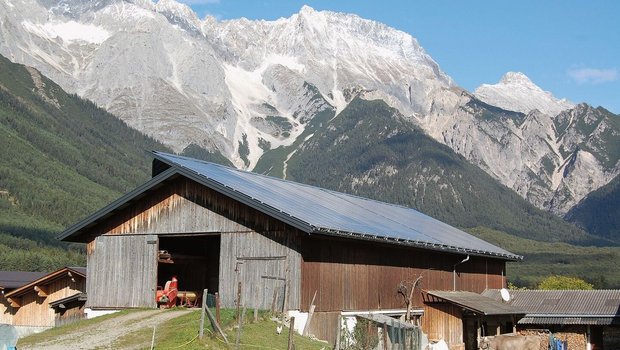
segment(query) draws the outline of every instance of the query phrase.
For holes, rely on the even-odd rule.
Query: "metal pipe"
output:
[[[466,262],[469,261],[470,257],[471,256],[467,255],[466,258],[459,262],[453,265],[453,291],[456,291],[456,266],[458,265]]]

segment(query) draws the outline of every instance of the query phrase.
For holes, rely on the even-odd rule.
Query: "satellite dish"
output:
[[[510,301],[510,296],[509,292],[506,288],[502,288],[500,291],[501,298],[506,302]]]

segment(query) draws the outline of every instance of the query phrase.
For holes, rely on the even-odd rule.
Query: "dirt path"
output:
[[[125,335],[147,328],[152,328],[172,319],[184,315],[190,311],[173,311],[151,310],[132,312],[131,313],[106,320],[102,322],[87,326],[68,334],[57,337],[55,339],[39,343],[35,345],[23,346],[18,345],[18,349],[22,350],[31,349],[62,350],[112,349],[112,346],[115,340]]]

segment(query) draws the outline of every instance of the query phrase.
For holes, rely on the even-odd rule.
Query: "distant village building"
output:
[[[85,317],[83,311],[85,300],[83,294],[85,290],[86,269],[82,267],[65,267],[24,284],[4,294],[2,305],[4,306],[4,314],[3,323],[14,325],[20,335],[39,332],[64,323]]]
[[[272,305],[297,317],[296,326],[303,330],[313,299],[315,310],[308,332],[333,343],[337,341],[341,315],[366,315],[371,312],[395,319],[408,311],[416,316],[424,332],[433,338],[445,340],[452,349],[472,348],[467,344],[463,325],[467,316],[461,305],[445,302],[440,294],[427,295],[427,291],[463,291],[479,293],[487,289],[503,288],[506,284],[506,262],[521,260],[518,256],[412,209],[230,168],[189,158],[155,152],[152,179],[68,229],[59,236],[63,241],[87,243],[87,308],[98,310],[144,307],[155,307],[155,289],[176,275],[181,290],[218,292],[224,306],[234,307],[240,282],[243,306],[269,309]],[[478,313],[472,329],[491,319],[510,329],[521,310],[507,306],[498,314]],[[489,303],[499,308],[496,301],[488,299]],[[163,253],[167,259],[158,260]]]

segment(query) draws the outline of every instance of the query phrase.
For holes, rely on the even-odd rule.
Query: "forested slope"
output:
[[[0,269],[49,270],[65,265],[84,265],[84,257],[66,245],[56,241],[55,235],[65,227],[84,217],[145,180],[150,176],[150,149],[170,151],[159,143],[130,128],[120,120],[89,102],[68,94],[34,69],[15,64],[0,56]]]

